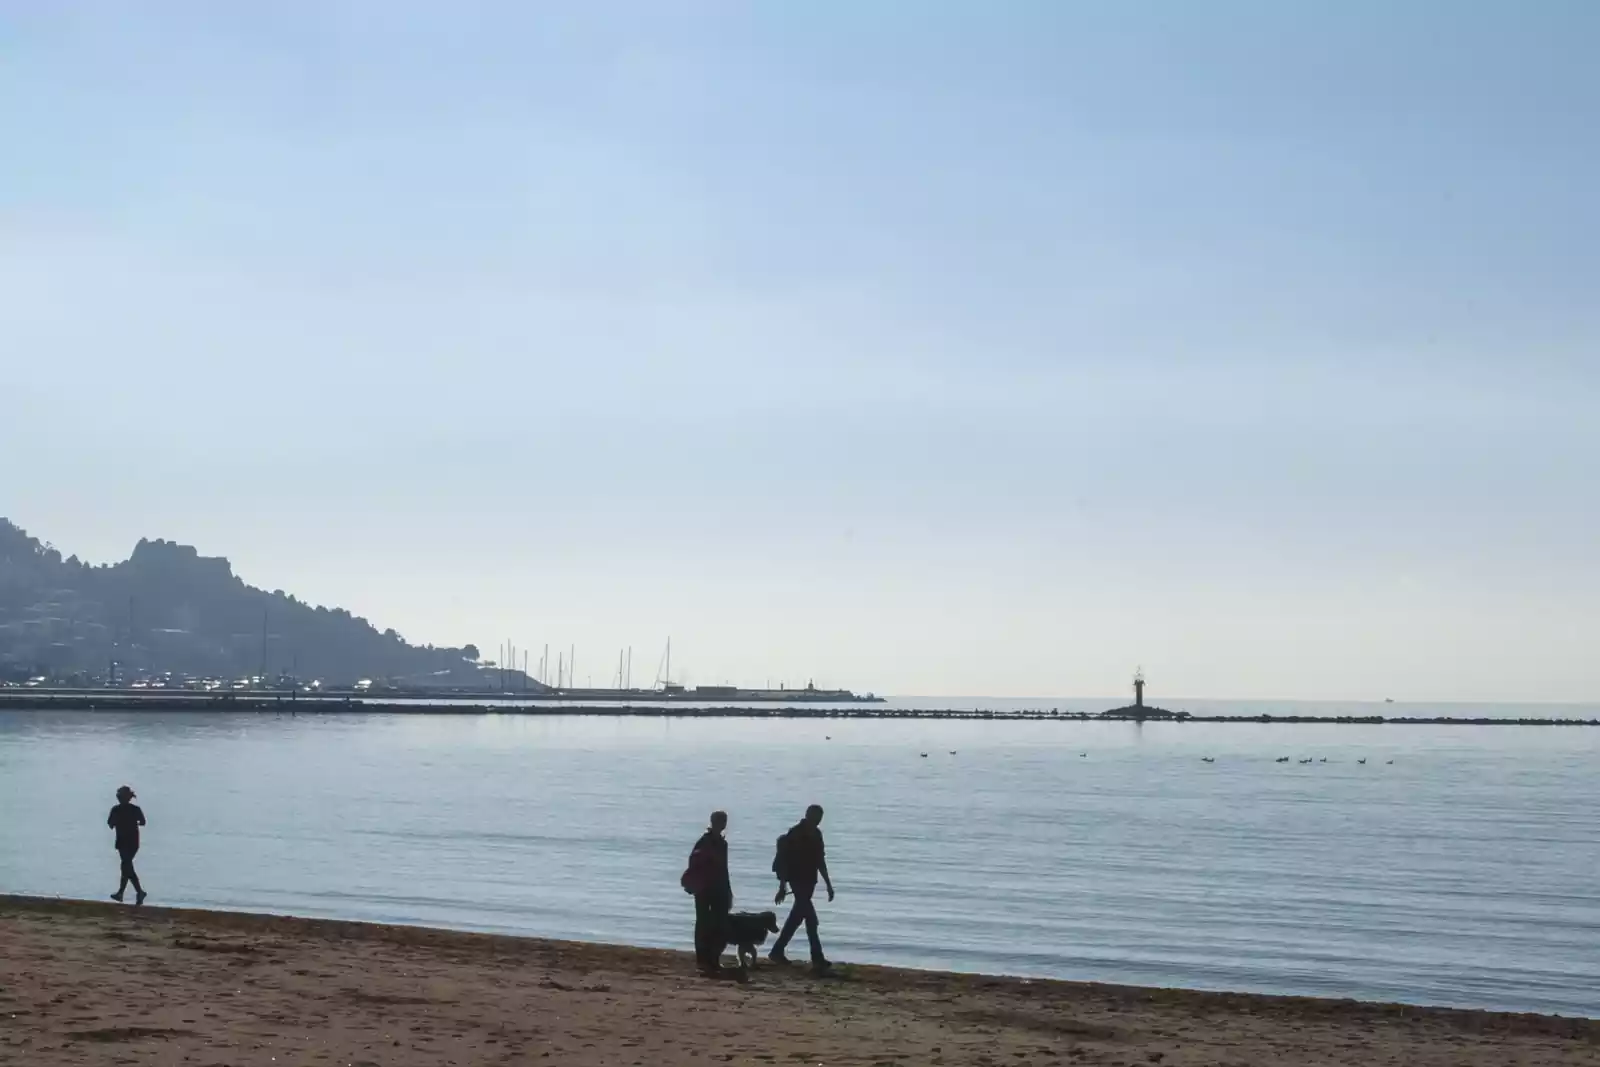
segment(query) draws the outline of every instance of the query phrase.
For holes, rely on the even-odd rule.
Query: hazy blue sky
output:
[[[1096,694],[1119,692],[1142,663],[1155,695],[1593,700],[1600,684],[1600,3],[1351,2],[727,3],[28,3],[0,0],[0,513],[86,559],[121,559],[143,534],[230,556],[247,581],[355,610],[418,641],[579,645],[579,676],[605,682],[624,643],[647,681],[669,633],[688,682],[820,682],[901,693]]]

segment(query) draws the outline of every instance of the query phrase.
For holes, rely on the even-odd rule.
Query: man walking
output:
[[[782,905],[788,889],[794,893],[794,904],[769,957],[775,963],[788,963],[785,950],[801,923],[805,923],[813,968],[820,972],[831,966],[823,953],[818,934],[818,918],[813,899],[819,875],[826,887],[829,903],[835,896],[825,858],[825,848],[820,826],[824,812],[820,805],[813,804],[808,807],[804,819],[779,838],[773,869],[780,883],[774,902]]]
[[[111,898],[119,903],[123,902],[125,891],[130,881],[136,890],[136,905],[143,905],[147,895],[143,890],[133,866],[133,859],[139,848],[140,840],[140,828],[147,823],[140,807],[131,803],[136,794],[127,785],[123,785],[116,792],[118,803],[108,814],[107,826],[115,831],[114,846],[119,855],[121,863],[119,889]]]
[[[711,815],[708,828],[692,849],[683,879],[684,888],[693,894],[696,908],[694,939],[697,964],[704,974],[720,974],[720,956],[725,943],[725,932],[732,901],[728,861],[728,843],[723,835],[728,821],[727,813],[715,810]]]

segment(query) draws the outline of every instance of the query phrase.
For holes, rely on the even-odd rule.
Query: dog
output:
[[[756,913],[741,912],[728,914],[725,932],[726,942],[737,946],[739,969],[744,973],[758,956],[757,948],[764,943],[769,933],[778,933],[779,929],[774,911]]]

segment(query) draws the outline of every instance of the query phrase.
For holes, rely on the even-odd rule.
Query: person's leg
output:
[[[130,881],[136,891],[136,902],[142,902],[146,895],[143,890],[133,864],[133,860],[137,852],[137,848],[122,852],[122,875],[124,888]]]
[[[727,917],[732,902],[715,895],[707,894],[696,897],[696,925],[695,938],[697,964],[706,970],[720,969],[720,959],[725,940],[724,933],[727,926]]]
[[[771,952],[771,956],[782,957],[787,946],[806,916],[807,911],[811,906],[811,900],[814,886],[800,884],[791,886],[794,903]]]
[[[121,902],[130,881],[134,886],[137,894],[142,895],[137,876],[132,863],[136,850],[119,849],[118,853],[120,861],[120,879],[118,891],[112,898]]]
[[[713,919],[711,903],[707,897],[701,895],[695,897],[696,915],[694,936],[696,961],[701,968],[708,966],[708,945],[711,932]]]
[[[826,965],[826,960],[820,942],[818,931],[818,917],[813,896],[808,895],[805,903],[806,907],[806,913],[804,919],[810,950],[811,959],[814,965]]]
[[[727,943],[732,940],[731,929],[731,918],[732,900],[731,895],[719,895],[714,900],[713,925],[710,938],[712,964],[720,966],[722,952]]]

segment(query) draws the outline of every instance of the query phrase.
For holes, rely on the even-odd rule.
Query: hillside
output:
[[[226,558],[201,556],[195,548],[163,540],[141,540],[125,562],[92,566],[31,536],[8,520],[0,519],[0,680],[37,673],[86,681],[105,677],[111,661],[119,661],[121,678],[165,672],[186,676],[234,679],[262,674],[274,678],[287,673],[339,687],[367,678],[407,686],[478,686],[486,683],[475,646],[440,648],[410,644],[392,629],[383,630],[343,609],[313,606],[281,591],[268,592],[244,583]]]

